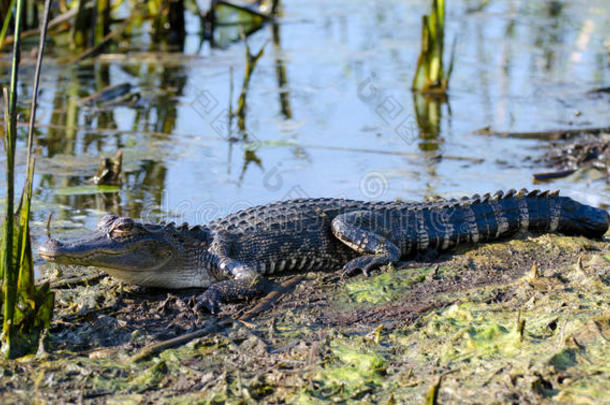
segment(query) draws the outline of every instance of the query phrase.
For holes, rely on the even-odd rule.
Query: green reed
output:
[[[445,27],[445,0],[432,0],[432,9],[430,14],[422,17],[422,29],[421,48],[417,63],[417,69],[412,84],[412,90],[424,93],[445,93],[448,87],[450,77],[453,63],[453,50],[449,66],[445,71],[443,62]]]
[[[17,138],[16,124],[17,110],[17,93],[21,40],[21,25],[24,6],[24,0],[17,0],[15,14],[12,64],[9,89],[4,89],[6,134],[5,143],[7,168],[6,213],[2,229],[2,254],[0,264],[0,274],[2,282],[3,327],[0,341],[3,354],[11,359],[33,352],[40,347],[41,338],[49,327],[53,309],[54,295],[49,289],[49,285],[35,286],[29,223],[31,209],[32,184],[34,171],[33,136],[39,82],[51,0],[45,0],[44,15],[41,30],[33,89],[32,103],[30,112],[27,145],[26,179],[20,202],[16,211],[14,201],[15,163],[15,154]]]

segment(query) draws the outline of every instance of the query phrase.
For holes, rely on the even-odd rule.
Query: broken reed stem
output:
[[[412,83],[412,90],[417,91],[423,94],[436,95],[440,95],[445,93],[448,87],[448,75],[444,68],[443,57],[444,49],[445,4],[444,0],[432,0],[431,14],[422,16],[421,48],[417,63],[416,71]],[[448,71],[449,73],[453,68],[453,53]]]

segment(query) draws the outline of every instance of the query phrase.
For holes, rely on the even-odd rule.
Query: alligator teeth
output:
[[[549,195],[550,198],[556,198],[559,194],[560,190],[556,190],[552,192]]]
[[[496,200],[502,199],[502,198],[504,194],[501,190],[500,190],[495,193],[494,192],[493,199]]]
[[[490,193],[487,193],[483,194],[481,201],[484,203],[487,203],[490,199],[491,197]]]
[[[525,196],[528,192],[527,189],[523,188],[519,190],[516,195],[517,198],[521,198]]]
[[[535,189],[528,193],[527,197],[530,198],[532,198],[537,197],[540,192],[540,190]]]
[[[543,192],[539,194],[539,198],[547,198],[549,193],[549,190],[547,190],[543,191]]]
[[[504,197],[506,199],[514,197],[514,195],[518,192],[514,189],[510,189],[506,194]]]

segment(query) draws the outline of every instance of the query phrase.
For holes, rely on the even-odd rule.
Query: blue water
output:
[[[533,131],[558,128],[610,126],[609,98],[586,96],[588,90],[610,84],[610,61],[605,41],[610,38],[609,7],[605,1],[494,1],[481,11],[467,12],[479,4],[471,1],[448,2],[446,31],[447,63],[452,41],[456,41],[455,60],[447,102],[427,108],[438,117],[439,133],[422,134],[418,127],[410,88],[420,44],[421,17],[427,10],[429,1],[291,1],[283,1],[274,42],[274,27],[268,24],[247,39],[253,53],[266,43],[265,52],[253,74],[248,91],[246,123],[247,142],[228,140],[229,136],[241,138],[237,128],[227,131],[231,68],[233,72],[233,109],[240,91],[245,62],[243,42],[236,42],[219,49],[199,40],[199,20],[191,15],[187,20],[187,35],[183,52],[161,55],[144,27],[129,50],[93,58],[78,66],[68,66],[57,57],[68,52],[54,47],[46,57],[38,116],[40,152],[35,188],[35,243],[43,239],[43,221],[54,211],[53,229],[56,236],[93,227],[98,217],[107,211],[152,220],[166,219],[201,223],[244,207],[293,197],[312,196],[418,200],[437,195],[448,197],[511,188],[533,188],[532,173],[545,171],[545,167],[534,167],[526,158],[540,156],[548,145],[545,141],[515,139],[475,134],[484,126],[503,131]],[[127,181],[116,195],[75,195],[69,191],[95,174],[99,155],[112,156],[122,148]],[[129,82],[143,94],[144,104],[137,108],[122,106],[104,112],[75,107],[76,101],[104,86]],[[543,185],[593,205],[608,204],[610,188],[604,177],[590,171]],[[29,92],[32,68],[24,70],[22,88]]]

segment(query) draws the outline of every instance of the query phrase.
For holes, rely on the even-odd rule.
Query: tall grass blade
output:
[[[7,200],[7,215],[4,228],[4,243],[2,270],[4,277],[4,315],[2,349],[5,355],[12,358],[36,351],[41,334],[49,328],[53,307],[54,295],[50,290],[48,284],[36,287],[34,283],[34,274],[29,226],[34,166],[33,146],[34,142],[34,127],[40,74],[50,11],[50,0],[46,0],[39,44],[28,130],[27,147],[26,181],[19,206],[17,224],[13,220],[13,194]],[[7,137],[7,161],[12,161],[7,171],[12,174],[6,180],[14,188],[14,158],[16,138],[15,126],[16,106],[16,95],[15,86],[17,81],[19,56],[20,38],[20,16],[22,0],[17,5],[13,68],[11,79],[11,91],[8,104],[9,126]]]
[[[5,111],[6,121],[6,150],[7,156],[6,160],[7,168],[6,173],[7,177],[5,217],[3,230],[2,251],[2,267],[0,271],[3,275],[3,309],[2,350],[7,356],[11,356],[11,339],[14,331],[13,322],[16,305],[17,291],[16,287],[17,275],[15,251],[14,202],[14,165],[16,134],[16,108],[18,69],[20,58],[20,40],[23,4],[23,0],[18,0],[16,4],[15,25],[12,61],[12,65],[8,95],[7,111]]]

